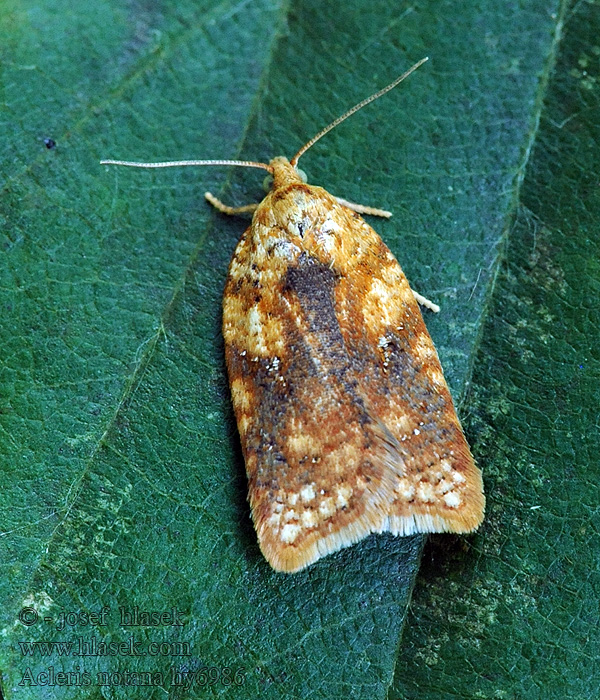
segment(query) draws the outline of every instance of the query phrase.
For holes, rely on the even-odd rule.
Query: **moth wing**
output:
[[[483,500],[480,475],[474,464],[453,407],[436,354],[405,276],[380,237],[358,216],[336,202],[326,191],[305,185],[296,187],[274,204],[267,197],[235,251],[225,292],[223,325],[232,395],[249,481],[249,498],[261,548],[273,568],[284,571],[298,571],[322,556],[356,542],[372,532],[390,531],[397,534],[437,531],[465,531],[475,528],[482,518]]]
[[[336,313],[349,355],[362,360],[360,394],[371,417],[380,424],[388,442],[390,459],[395,466],[388,471],[393,487],[386,494],[388,515],[383,518],[379,530],[404,535],[422,532],[468,532],[477,528],[483,519],[485,501],[481,473],[475,464],[458,419],[435,348],[409,284],[396,259],[375,231],[357,215],[356,246],[336,291]]]

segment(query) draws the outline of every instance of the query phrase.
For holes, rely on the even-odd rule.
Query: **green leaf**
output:
[[[475,367],[468,426],[488,487],[488,517],[472,551],[448,555],[438,537],[426,552],[420,582],[416,587],[390,698],[517,698],[556,700],[600,697],[600,615],[598,605],[600,593],[600,437],[598,426],[600,363],[600,192],[597,165],[600,159],[600,4],[579,3],[565,15],[565,25],[543,104],[539,130],[521,191],[517,217]]]
[[[513,443],[510,427],[502,439],[477,430],[477,416],[487,410],[482,393],[463,401],[474,364],[481,391],[498,392],[499,382],[485,365],[497,324],[483,326],[491,306],[495,315],[504,296],[490,296],[504,242],[520,236],[512,226],[521,199],[520,185],[533,146],[565,8],[539,0],[519,6],[498,2],[476,7],[447,2],[249,2],[146,4],[7,2],[0,9],[4,53],[2,199],[4,265],[0,269],[2,392],[0,418],[2,551],[0,668],[5,698],[165,698],[165,689],[126,686],[127,672],[162,672],[167,687],[175,674],[197,673],[191,693],[171,688],[171,696],[382,698],[406,661],[397,652],[424,539],[374,536],[291,577],[272,572],[260,554],[245,501],[245,476],[228,394],[220,329],[220,302],[228,261],[245,224],[214,214],[202,199],[207,188],[240,205],[261,196],[257,172],[220,169],[146,171],[99,167],[101,157],[146,160],[290,156],[326,123],[428,54],[432,59],[402,86],[341,125],[301,159],[310,180],[345,198],[393,210],[392,220],[373,224],[399,259],[414,287],[442,305],[442,315],[426,318],[454,394],[470,422],[486,478],[500,480],[487,446]],[[156,642],[190,645],[166,648],[157,655],[69,655],[29,656],[20,642],[127,643],[132,636],[145,648]],[[498,543],[499,508],[491,497],[489,521],[473,543],[482,556],[465,558],[460,585],[470,590],[482,561]],[[126,627],[119,618],[119,606],[130,612],[177,610],[184,626]],[[89,672],[93,685],[44,684],[52,672]],[[17,620],[22,608],[34,608],[40,619],[29,627]],[[543,336],[531,337],[534,356],[542,359]],[[444,537],[447,562],[461,545]],[[110,606],[105,622],[84,616]],[[98,687],[96,673],[105,671],[110,687]],[[550,433],[541,432],[535,449],[546,447]],[[417,660],[413,678],[430,668]],[[449,616],[457,595],[445,598]],[[583,166],[570,176],[580,183]],[[585,320],[594,329],[591,305]],[[226,685],[238,669],[237,685]]]

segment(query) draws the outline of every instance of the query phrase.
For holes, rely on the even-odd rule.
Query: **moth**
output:
[[[435,532],[466,533],[476,529],[483,520],[485,502],[481,475],[468,447],[434,346],[419,310],[419,302],[435,311],[439,308],[412,290],[396,258],[360,214],[387,216],[391,213],[338,199],[320,187],[309,185],[297,165],[300,156],[340,122],[398,85],[427,59],[423,59],[386,87],[356,105],[312,138],[290,161],[280,155],[269,162],[208,160],[153,163],[106,161],[102,163],[152,167],[183,165],[240,165],[265,169],[273,178],[268,195],[259,203],[233,209],[206,192],[206,199],[224,214],[253,213],[252,222],[240,239],[231,261],[223,299],[223,333],[231,394],[247,471],[250,507],[261,550],[273,569],[283,572],[297,572],[322,557],[361,540],[372,533],[390,532],[396,535]]]

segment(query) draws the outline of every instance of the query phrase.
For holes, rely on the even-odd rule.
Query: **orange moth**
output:
[[[322,557],[354,543],[373,533],[390,532],[397,535],[432,532],[467,533],[482,523],[485,502],[481,474],[475,464],[459,423],[436,351],[420,314],[419,303],[437,312],[437,306],[413,292],[394,255],[359,214],[391,216],[389,212],[358,205],[336,198],[320,187],[308,185],[296,165],[301,155],[341,121],[398,85],[427,59],[423,59],[386,87],[358,104],[312,138],[291,160],[279,156],[266,163],[220,160],[141,163],[109,160],[102,163],[150,167],[186,165],[239,165],[266,169],[272,176],[271,190],[260,203],[232,209],[207,192],[206,199],[224,214],[253,213],[252,222],[240,239],[230,264],[223,300],[223,332],[232,399],[247,470],[251,510],[261,550],[274,570],[296,573]]]

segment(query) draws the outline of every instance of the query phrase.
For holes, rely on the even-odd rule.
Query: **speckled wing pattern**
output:
[[[407,280],[394,256],[376,233],[359,215],[341,205],[322,188],[304,184],[276,158],[275,186],[256,211],[233,256],[224,297],[223,326],[232,397],[249,479],[249,501],[262,552],[275,570],[297,572],[322,556],[359,541],[370,533],[388,531],[402,536],[420,532],[467,532],[477,528],[483,518],[484,500],[481,475],[474,463],[459,422],[436,353]]]

